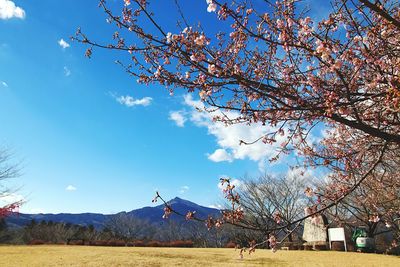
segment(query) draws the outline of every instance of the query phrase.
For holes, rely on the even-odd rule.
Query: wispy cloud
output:
[[[14,2],[9,0],[0,0],[0,19],[8,19],[15,18],[24,19],[25,17],[25,11],[20,7],[16,6]]]
[[[20,202],[24,202],[25,200],[25,199],[22,195],[15,193],[3,193],[1,194],[0,195],[0,207],[8,205],[13,203]]]
[[[58,42],[59,45],[64,49],[65,49],[71,46],[70,45],[70,44],[65,41],[64,39],[60,39]]]
[[[179,193],[182,194],[186,193],[190,188],[190,187],[186,185],[184,186],[183,186],[180,188]]]
[[[72,185],[68,185],[65,189],[67,191],[75,191],[78,189],[76,187]]]
[[[67,77],[71,75],[71,73],[70,69],[66,66],[64,66],[64,75]]]
[[[8,85],[5,81],[1,81],[1,85],[4,87],[8,87]]]
[[[171,111],[169,114],[169,119],[175,122],[175,124],[179,127],[184,127],[184,125],[187,119],[184,116],[183,112],[181,111]]]
[[[222,205],[218,204],[216,205],[211,205],[207,206],[210,208],[217,209],[221,209],[224,207]]]
[[[119,103],[128,107],[139,106],[149,106],[151,103],[153,99],[150,97],[144,97],[140,99],[136,99],[131,96],[128,95],[124,96],[118,96],[113,93],[111,93],[111,96]]]

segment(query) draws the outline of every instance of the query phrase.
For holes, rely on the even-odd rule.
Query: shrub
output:
[[[126,242],[122,240],[116,240],[115,242],[115,246],[126,246]]]
[[[133,245],[136,247],[145,247],[146,245],[144,241],[140,240],[137,240],[133,242]]]
[[[171,247],[193,247],[193,241],[189,240],[174,240],[176,241],[171,241],[168,245]]]
[[[161,242],[153,240],[152,240],[148,242],[146,246],[151,247],[160,247],[164,245],[161,243]]]
[[[36,239],[32,240],[27,244],[32,245],[41,245],[46,244],[46,242],[42,240]]]
[[[71,240],[69,243],[69,245],[85,245],[84,240]]]
[[[107,241],[106,245],[109,246],[115,246],[116,245],[116,241],[114,240],[111,240]]]
[[[225,248],[236,248],[236,244],[233,242],[232,241],[228,242],[225,246]]]
[[[96,240],[98,241],[93,241],[92,240],[91,245],[98,246],[105,246],[107,245],[107,241],[103,240]]]

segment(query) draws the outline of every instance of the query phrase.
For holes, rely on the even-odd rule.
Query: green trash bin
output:
[[[356,250],[359,252],[373,252],[375,249],[375,243],[373,238],[369,237],[368,237],[366,229],[363,227],[359,227],[353,232],[352,239],[354,243],[355,241]]]

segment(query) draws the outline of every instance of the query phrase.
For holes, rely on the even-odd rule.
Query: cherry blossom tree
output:
[[[197,94],[205,104],[204,111],[214,113],[214,120],[224,122],[227,126],[238,123],[259,124],[270,131],[256,140],[240,140],[241,144],[248,146],[258,141],[270,145],[282,140],[279,150],[271,161],[293,151],[302,159],[301,164],[307,167],[330,169],[329,182],[324,188],[307,188],[306,193],[314,203],[311,213],[298,221],[328,209],[345,199],[369,177],[375,177],[393,163],[393,155],[399,155],[400,143],[400,56],[400,3],[393,0],[336,0],[331,3],[331,11],[324,19],[315,20],[303,2],[292,0],[237,1],[205,0],[204,11],[215,15],[216,21],[213,29],[203,28],[202,23],[190,24],[189,14],[185,13],[177,0],[171,2],[178,9],[177,26],[170,28],[151,10],[156,1],[144,0],[124,0],[121,13],[109,7],[105,0],[101,0],[99,5],[107,15],[107,21],[117,27],[110,43],[92,40],[80,28],[72,39],[87,45],[86,56],[91,57],[94,49],[99,48],[126,52],[126,59],[117,62],[141,84],[159,84],[167,88],[171,94],[178,89]],[[207,224],[215,226],[228,221],[234,223],[239,222],[243,217],[239,199],[228,179],[224,179],[226,197],[232,202],[232,211],[226,212],[221,220],[208,219]],[[386,172],[380,177],[390,185],[393,173]],[[323,136],[316,138],[314,132],[323,127]],[[166,216],[173,211],[166,204]],[[235,111],[236,117],[227,116]],[[391,214],[399,214],[398,209]]]
[[[392,247],[397,246],[400,236],[400,216],[399,212],[400,208],[400,178],[398,175],[399,157],[392,154],[392,159],[386,161],[386,166],[380,168],[366,178],[364,182],[354,190],[334,208],[328,211],[332,218],[342,225],[355,226],[365,226],[369,237],[373,237],[382,234],[391,232],[393,239]]]

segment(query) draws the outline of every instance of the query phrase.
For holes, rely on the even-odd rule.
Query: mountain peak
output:
[[[184,199],[183,199],[179,197],[176,197],[170,200],[171,201],[178,201],[176,202],[189,201]]]
[[[199,205],[193,202],[177,197],[176,197],[172,199],[167,202],[171,205],[174,204],[184,204],[190,206],[199,206]]]

